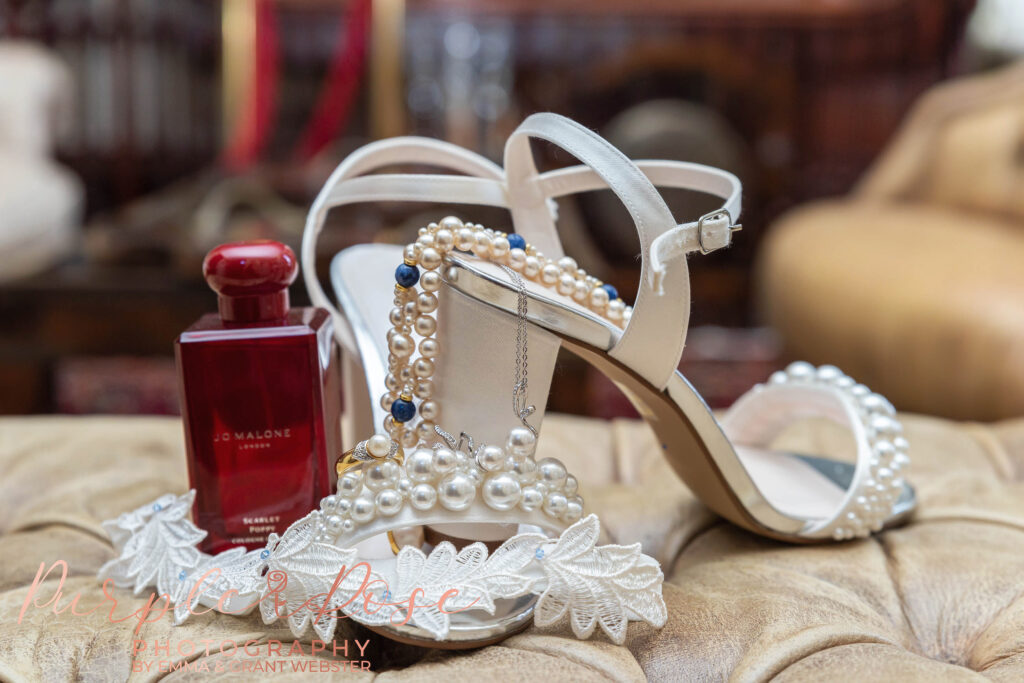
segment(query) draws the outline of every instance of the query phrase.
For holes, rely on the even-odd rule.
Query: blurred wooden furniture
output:
[[[847,190],[883,147],[914,98],[950,73],[972,0],[658,0],[633,4],[610,0],[581,3],[569,0],[459,3],[442,0],[410,0],[407,5],[406,105],[410,132],[447,138],[498,157],[506,136],[523,117],[535,111],[558,111],[596,129],[629,154],[679,157],[691,161],[725,165],[742,176],[745,186],[745,229],[733,248],[693,264],[695,316],[699,322],[732,325],[749,323],[750,266],[764,225],[795,203]],[[580,199],[580,213],[595,247],[608,262],[607,278],[628,292],[636,276],[635,249],[621,243],[625,210],[596,196]],[[653,101],[663,103],[660,122],[634,115]],[[637,136],[629,121],[642,118],[647,137]],[[563,156],[551,155],[552,165],[569,163]]]
[[[0,413],[28,414],[54,411],[58,407],[56,393],[62,363],[85,357],[129,357],[167,359],[173,354],[173,339],[200,315],[216,308],[214,296],[200,279],[185,281],[168,268],[121,268],[68,264],[38,276],[0,286],[0,366]],[[166,388],[168,405],[175,405],[175,388],[172,381]]]
[[[694,322],[733,326],[749,324],[750,266],[761,225],[792,204],[846,188],[881,147],[915,95],[950,72],[970,0],[658,0],[641,4],[610,0],[581,3],[569,0],[457,3],[450,0],[406,0],[398,106],[407,132],[454,139],[496,157],[510,129],[533,110],[559,111],[599,130],[637,156],[652,146],[679,158],[725,165],[741,173],[747,187],[745,229],[734,248],[694,262]],[[10,0],[0,4],[0,37],[30,37],[54,46],[74,69],[77,115],[70,134],[60,141],[59,154],[85,181],[89,214],[119,206],[186,176],[199,183],[221,148],[219,2],[142,0],[84,3],[55,0]],[[0,398],[0,413],[54,410],[54,374],[61,358],[85,355],[164,356],[174,335],[209,305],[206,292],[164,265],[142,267],[126,258],[122,263],[70,263],[45,276],[0,288],[0,316],[10,314],[0,332],[0,381],[22,387]],[[268,159],[286,159],[313,108],[337,41],[340,11],[352,3],[333,0],[282,0],[274,4],[280,15],[281,78],[274,135],[266,152]],[[597,196],[561,208],[563,220],[580,238],[570,246],[587,268],[626,291],[634,291],[638,271],[632,248],[617,241],[624,218],[616,204],[608,211]],[[316,161],[289,198],[303,207],[333,163],[372,132],[366,106],[361,106],[332,154]],[[381,226],[409,222],[424,206],[359,207],[339,217],[348,227],[338,241],[371,239]],[[632,134],[650,119],[634,116],[652,101],[667,103],[660,126],[644,138]],[[110,230],[110,241],[124,247],[125,228],[151,222],[129,216]],[[582,367],[567,368],[565,385],[575,389],[588,381]],[[579,403],[568,389],[556,407],[564,410]],[[108,234],[90,230],[85,244],[106,240]],[[669,197],[677,210],[693,198]],[[136,242],[141,248],[156,241],[144,233]],[[469,216],[499,226],[502,220]],[[336,242],[323,257],[344,246]],[[150,323],[133,327],[133,317]]]
[[[405,31],[399,59],[401,85],[379,84],[389,94],[383,105],[402,110],[387,132],[411,132],[447,138],[496,156],[510,129],[532,111],[558,111],[598,129],[635,105],[650,99],[672,98],[698,104],[720,113],[745,142],[751,165],[746,184],[760,189],[754,199],[767,218],[798,201],[846,189],[883,145],[914,96],[948,74],[972,0],[658,0],[638,4],[615,0],[580,3],[571,0],[457,3],[446,0],[405,1]],[[78,3],[55,0],[10,0],[0,4],[0,37],[32,38],[54,47],[74,70],[77,122],[61,141],[60,154],[87,181],[90,210],[109,208],[206,165],[218,155],[222,141],[221,2],[144,0]],[[267,157],[285,159],[313,108],[338,40],[337,25],[350,2],[334,0],[274,0],[282,72],[275,109],[277,126]],[[363,140],[379,116],[361,110],[344,136]],[[401,26],[402,18],[391,16],[403,3],[386,1],[392,26]]]
[[[1002,70],[939,86],[921,99],[898,136],[852,194],[846,198],[810,204],[787,214],[772,229],[759,263],[763,313],[783,336],[787,352],[815,363],[833,363],[890,398],[899,408],[963,419],[988,420],[1024,414],[1024,80],[1024,62]]]

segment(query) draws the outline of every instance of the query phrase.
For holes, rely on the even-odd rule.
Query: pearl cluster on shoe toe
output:
[[[549,259],[519,235],[497,231],[450,216],[420,229],[417,241],[405,247],[402,263],[397,266],[394,305],[389,314],[390,328],[387,335],[389,372],[385,381],[388,392],[381,397],[381,407],[388,412],[383,427],[394,440],[407,448],[431,439],[440,415],[440,406],[432,397],[435,362],[442,349],[435,336],[437,329],[436,311],[439,305],[437,295],[442,282],[439,270],[447,254],[454,250],[471,253],[479,258],[510,267],[524,276],[579,302],[618,326],[625,327],[632,315],[632,308],[623,302],[615,288],[586,273],[571,257]],[[420,419],[417,424],[412,424],[418,412]]]
[[[908,442],[902,435],[903,427],[896,417],[896,410],[887,399],[855,381],[834,366],[826,365],[816,368],[807,362],[794,362],[783,371],[776,371],[769,379],[769,385],[792,384],[816,384],[832,387],[850,396],[858,407],[858,414],[866,430],[872,453],[866,477],[863,477],[845,507],[827,528],[835,540],[863,537],[880,530],[891,515],[895,504],[904,490],[904,482],[899,473],[909,465]]]
[[[491,509],[504,512],[517,508],[525,512],[542,511],[545,515],[568,525],[580,520],[583,513],[583,501],[578,492],[578,482],[558,459],[545,458],[537,462],[533,456],[536,438],[529,429],[518,427],[512,429],[504,446],[482,445],[472,450],[457,450],[441,444],[431,448],[418,448],[407,454],[402,462],[389,455],[391,443],[385,435],[376,435],[365,443],[366,451],[374,458],[342,474],[338,481],[336,493],[321,500],[322,517],[317,528],[318,540],[335,543],[337,537],[377,518],[393,516],[408,505],[419,511],[427,511],[438,507],[454,512],[466,511],[478,498]]]

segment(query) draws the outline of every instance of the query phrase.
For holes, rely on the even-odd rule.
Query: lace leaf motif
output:
[[[340,548],[314,540],[320,513],[315,512],[291,525],[280,538],[271,538],[266,549],[270,552],[260,606],[260,610],[264,623],[271,624],[283,617],[287,619],[289,629],[296,638],[301,637],[310,625],[321,639],[330,641],[335,630],[337,618],[336,611],[360,592],[367,577],[366,571],[352,568],[358,562],[356,550]],[[278,587],[275,582],[284,579],[284,587],[271,593],[271,586]],[[332,591],[334,584],[344,567],[345,573],[339,585]]]
[[[264,550],[260,549],[247,552],[244,547],[236,547],[212,556],[204,554],[195,569],[188,573],[179,574],[177,591],[171,595],[174,606],[174,620],[176,625],[181,625],[194,613],[197,605],[205,599],[207,604],[219,604],[229,590],[237,591],[238,598],[224,600],[223,608],[230,613],[241,613],[256,600],[264,583],[263,571],[267,563],[263,556]],[[208,572],[214,572],[206,578]]]
[[[180,496],[167,494],[153,502],[102,524],[111,537],[118,556],[103,565],[97,574],[101,580],[109,578],[119,587],[132,587],[135,595],[141,594],[147,587],[155,585],[160,595],[173,595],[178,589],[178,577],[181,570],[191,570],[200,562],[201,554],[195,546],[207,535],[187,518],[196,492],[191,491]]]
[[[359,613],[346,608],[358,621],[372,625],[405,622],[411,598],[415,597],[409,622],[428,631],[439,640],[446,637],[450,628],[452,613],[472,608],[494,614],[494,598],[512,598],[531,593],[538,579],[522,572],[534,558],[535,547],[546,537],[536,534],[521,534],[507,541],[489,557],[484,543],[473,543],[458,552],[450,542],[442,542],[427,555],[417,548],[409,546],[403,547],[395,561],[395,582],[386,590],[390,593],[382,596],[383,588],[370,589],[376,602],[389,602],[373,614]]]
[[[574,635],[582,639],[590,637],[598,625],[614,643],[620,644],[624,642],[629,619],[641,619],[656,627],[663,626],[668,617],[661,591],[663,573],[655,560],[640,553],[640,545],[623,546],[613,545],[596,547],[600,524],[597,517],[592,514],[572,525],[554,544],[546,544],[541,565],[547,578],[547,588],[540,597],[534,616],[535,623],[541,627],[555,624],[567,614]]]

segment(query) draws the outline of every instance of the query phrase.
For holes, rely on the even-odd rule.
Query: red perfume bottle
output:
[[[205,315],[180,335],[175,344],[191,487],[197,491],[193,516],[195,523],[209,533],[201,549],[212,554],[234,546],[263,547],[270,533],[282,533],[291,523],[309,513],[334,488],[336,477],[333,465],[340,443],[340,387],[330,314],[321,308],[289,308],[288,288],[299,271],[294,252],[285,245],[269,240],[220,245],[209,252],[204,262],[204,277],[218,295],[219,313]]]

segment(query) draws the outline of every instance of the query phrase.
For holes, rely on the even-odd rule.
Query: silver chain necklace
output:
[[[527,289],[524,281],[519,273],[507,266],[500,266],[509,275],[516,287],[518,292],[515,373],[513,391],[513,409],[515,414],[522,423],[528,429],[536,436],[538,431],[527,421],[531,414],[535,412],[535,406],[527,404],[528,388],[528,358]]]

